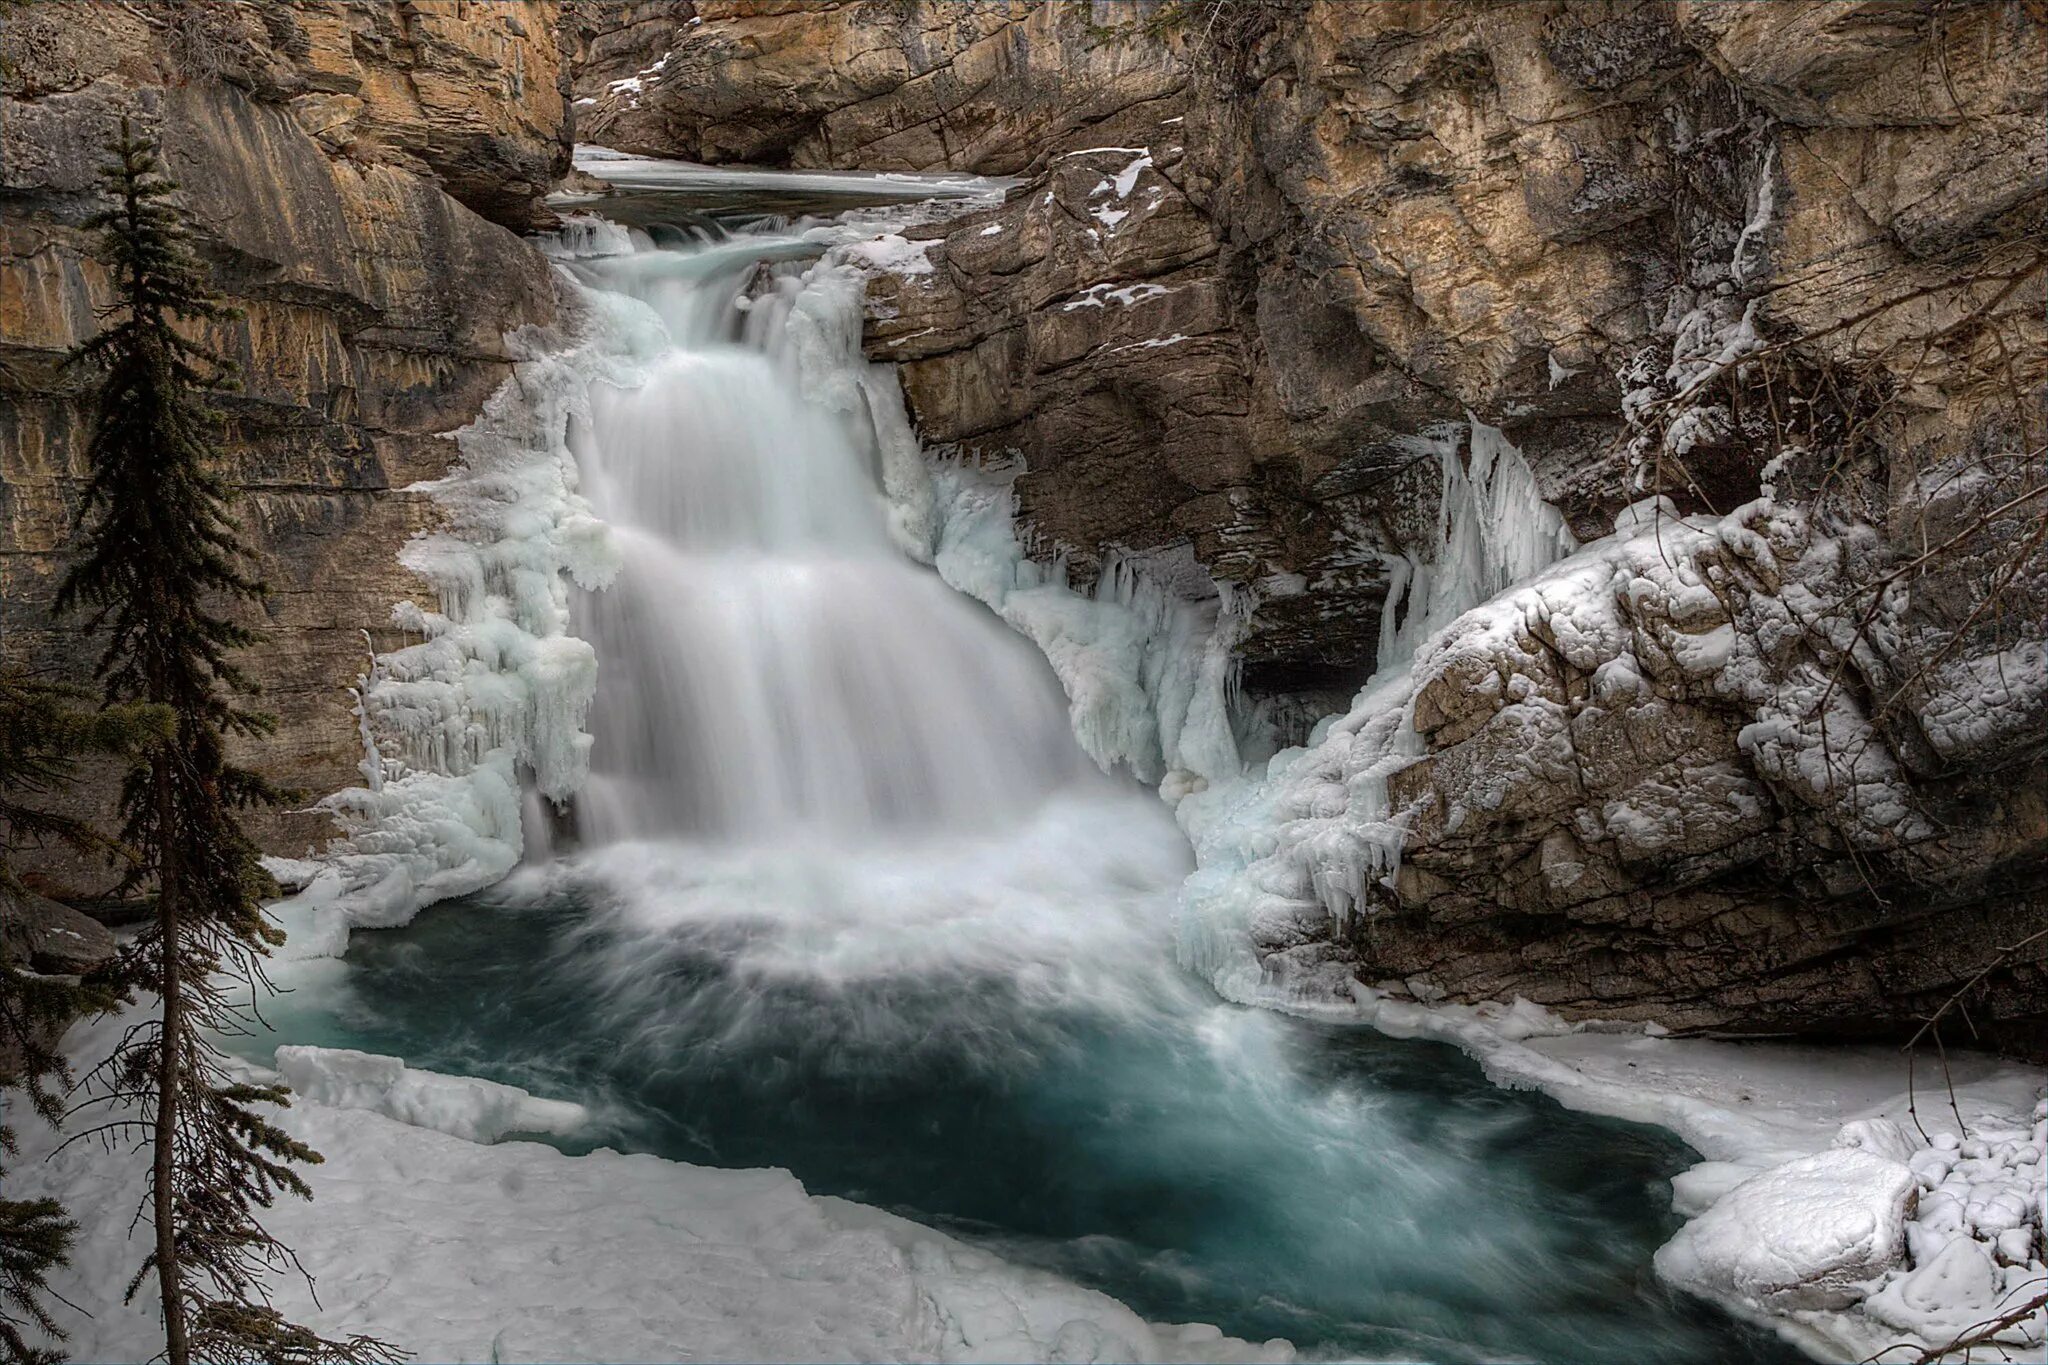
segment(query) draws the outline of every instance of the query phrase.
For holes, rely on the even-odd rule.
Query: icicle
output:
[[[1542,500],[1531,469],[1502,433],[1472,418],[1465,429],[1417,437],[1412,443],[1437,455],[1442,470],[1436,552],[1428,561],[1388,558],[1389,588],[1382,616],[1377,672],[1346,713],[1318,724],[1308,747],[1275,756],[1264,777],[1184,800],[1178,811],[1196,847],[1200,869],[1182,892],[1181,959],[1232,998],[1251,1001],[1271,987],[1254,949],[1265,923],[1275,938],[1293,939],[1302,912],[1321,912],[1341,925],[1373,905],[1376,889],[1394,887],[1406,833],[1406,813],[1391,810],[1387,780],[1422,756],[1424,744],[1413,726],[1414,662],[1431,639],[1482,602],[1532,576],[1577,547],[1560,514]],[[1460,459],[1460,446],[1469,447],[1469,466]]]

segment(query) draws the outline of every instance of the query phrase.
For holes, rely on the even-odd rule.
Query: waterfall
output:
[[[592,509],[610,525],[624,560],[616,586],[578,602],[576,631],[599,655],[591,777],[577,801],[577,833],[588,844],[667,837],[761,843],[992,829],[1017,822],[1053,790],[1084,774],[1055,677],[1029,644],[904,554],[891,529],[883,430],[889,417],[860,395],[836,394],[815,341],[820,324],[859,327],[860,290],[843,288],[813,242],[769,231],[676,250],[640,238],[632,252],[581,256],[572,266],[587,287],[634,298],[658,313],[671,344],[636,387],[601,390],[574,442]]]

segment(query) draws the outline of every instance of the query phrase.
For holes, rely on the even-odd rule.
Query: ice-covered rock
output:
[[[1794,1160],[1742,1183],[1687,1226],[1657,1254],[1657,1268],[1666,1278],[1768,1312],[1845,1308],[1865,1296],[1873,1280],[1899,1265],[1905,1254],[1905,1223],[1917,1194],[1917,1182],[1904,1163],[1863,1150],[1837,1149]]]
[[[1833,1144],[1836,1149],[1865,1151],[1873,1155],[1910,1164],[1920,1151],[1897,1122],[1886,1118],[1856,1119],[1844,1125],[1838,1133]]]

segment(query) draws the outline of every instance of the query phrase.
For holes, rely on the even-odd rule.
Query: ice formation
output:
[[[584,295],[564,279],[564,308],[576,318],[573,339],[528,330],[508,338],[515,369],[471,425],[451,434],[460,458],[446,477],[416,486],[433,500],[442,522],[404,547],[400,560],[427,584],[436,606],[400,603],[393,618],[420,641],[377,656],[355,690],[366,743],[363,786],[335,793],[321,802],[347,833],[325,854],[323,875],[277,914],[300,939],[291,952],[340,952],[348,927],[402,924],[426,904],[493,884],[520,858],[522,786],[530,785],[549,800],[565,800],[585,779],[591,740],[584,727],[596,684],[596,654],[569,630],[569,587],[603,588],[619,570],[619,550],[582,495],[570,438],[573,423],[587,420],[593,386],[633,384],[662,343],[658,319],[630,300]],[[571,221],[557,248],[564,254],[612,254],[631,245],[611,224]]]
[[[535,1097],[524,1089],[470,1077],[450,1076],[406,1067],[402,1059],[348,1049],[285,1045],[276,1049],[275,1066],[298,1099],[342,1109],[368,1110],[405,1123],[478,1143],[495,1143],[511,1135],[571,1135],[584,1126],[590,1116],[581,1104]]]
[[[1014,486],[1021,464],[976,466],[951,460],[932,469],[937,537],[932,563],[947,584],[986,604],[1045,653],[1068,696],[1072,729],[1085,751],[1106,770],[1123,767],[1142,779],[1178,793],[1237,776],[1240,766],[1231,713],[1234,676],[1230,648],[1242,616],[1242,602],[1228,593],[1193,601],[1170,588],[1150,560],[1115,557],[1104,565],[1091,592],[1071,588],[1064,560],[1044,563],[1029,558],[1017,535]]]
[[[1276,985],[1286,994],[1290,983],[1273,979],[1282,958],[1262,963],[1253,955],[1255,942],[1292,941],[1314,949],[1316,920],[1368,911],[1375,890],[1398,869],[1406,817],[1388,806],[1386,779],[1423,752],[1412,712],[1424,657],[1467,611],[1573,550],[1574,542],[1557,511],[1544,502],[1526,462],[1498,431],[1474,419],[1467,429],[1442,433],[1421,443],[1436,456],[1442,476],[1434,557],[1393,561],[1375,674],[1344,715],[1328,717],[1313,730],[1308,746],[1277,753],[1260,774],[1213,786],[1179,804],[1180,818],[1196,847],[1199,867],[1182,892],[1182,962],[1211,980],[1227,998],[1268,1003]]]

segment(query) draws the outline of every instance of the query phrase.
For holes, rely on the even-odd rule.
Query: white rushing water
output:
[[[889,527],[880,436],[867,404],[836,412],[806,398],[802,374],[811,343],[841,301],[827,280],[806,284],[800,257],[818,250],[795,238],[751,236],[693,251],[647,249],[578,263],[590,284],[641,300],[659,313],[673,344],[637,388],[600,392],[578,452],[588,498],[620,543],[625,567],[615,588],[587,599],[578,629],[600,656],[593,773],[578,802],[578,831],[590,844],[664,835],[809,845],[850,836],[980,831],[1019,822],[1052,791],[1085,775],[1055,678],[1029,645],[904,555]]]
[[[568,434],[590,509],[609,526],[622,566],[609,588],[576,598],[572,624],[599,659],[588,778],[561,821],[528,796],[527,869],[510,894],[594,896],[620,935],[601,992],[612,1002],[663,996],[661,963],[681,935],[717,934],[743,972],[827,984],[959,974],[999,990],[1018,982],[1110,1008],[1149,1012],[1172,969],[1167,910],[1190,857],[1166,810],[1139,784],[1106,774],[1076,740],[1061,677],[1041,653],[988,609],[953,589],[926,563],[944,548],[934,490],[889,368],[870,365],[859,352],[865,276],[829,247],[835,228],[763,222],[733,237],[700,222],[696,241],[581,220],[552,249],[593,300],[665,338],[629,382],[598,383]],[[874,1011],[863,1027],[914,1032],[930,1024]],[[953,1027],[979,1028],[972,993],[963,993]]]

